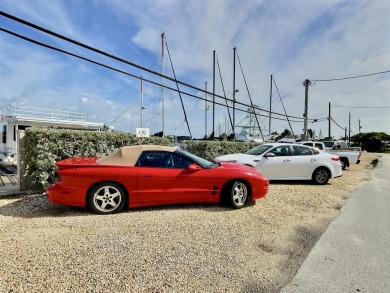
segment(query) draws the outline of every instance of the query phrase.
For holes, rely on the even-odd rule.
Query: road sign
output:
[[[150,137],[150,132],[149,128],[136,128],[136,137]]]

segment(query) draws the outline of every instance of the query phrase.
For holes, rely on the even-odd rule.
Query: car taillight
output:
[[[340,158],[338,157],[332,157],[330,158],[334,161],[340,161]]]

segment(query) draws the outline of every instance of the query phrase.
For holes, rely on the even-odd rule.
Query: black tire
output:
[[[94,212],[98,214],[111,214],[116,213],[122,210],[126,201],[126,194],[121,186],[115,183],[109,182],[104,182],[99,184],[92,188],[88,195],[88,205],[90,209]]]
[[[247,185],[247,184],[240,180],[236,180],[231,184],[229,189],[228,190],[228,201],[231,207],[237,209],[244,207],[249,197],[249,189]]]
[[[322,185],[326,184],[329,181],[330,177],[330,172],[328,169],[321,167],[319,168],[318,168],[313,172],[312,179],[315,184]]]
[[[341,161],[342,169],[343,170],[344,170],[348,167],[348,163],[347,159],[342,158],[340,161]]]

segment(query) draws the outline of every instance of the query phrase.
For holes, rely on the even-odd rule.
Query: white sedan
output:
[[[326,184],[330,179],[342,176],[342,171],[340,159],[337,155],[333,155],[325,152],[322,152],[314,148],[302,145],[282,143],[270,143],[257,146],[242,154],[230,154],[221,156],[216,158],[217,161],[222,161],[236,163],[250,166],[255,168],[264,176],[271,180],[311,180],[317,184]]]

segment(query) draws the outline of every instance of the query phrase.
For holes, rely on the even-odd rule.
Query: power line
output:
[[[171,87],[166,85],[163,85],[157,82],[150,80],[144,78],[130,73],[96,61],[64,50],[32,39],[27,37],[8,30],[4,29],[0,27],[0,31],[7,33],[24,40],[35,44],[58,52],[80,59],[94,64],[108,69],[124,74],[134,78],[141,79],[146,82],[159,86],[164,86],[165,88],[175,92],[181,93],[188,96],[201,100],[205,101],[206,99]],[[285,121],[287,120],[284,118],[273,117],[273,119]],[[214,103],[218,105],[225,107],[227,105],[217,102]],[[236,109],[242,112],[249,113],[248,111],[240,109]],[[249,107],[250,106],[243,103],[237,102],[242,105]],[[269,117],[261,114],[256,114],[262,117]],[[273,114],[277,115],[281,115],[283,114],[272,112]],[[288,116],[295,119],[300,117]],[[258,110],[265,111],[265,110],[254,107]],[[302,121],[297,121],[292,120],[292,122],[300,122]],[[201,91],[205,92],[204,90]]]
[[[390,108],[390,107],[384,106],[385,107],[380,106],[376,107],[372,107],[358,106],[332,106],[335,108],[353,108],[368,109],[386,109]]]
[[[127,60],[108,53],[106,52],[88,45],[72,39],[65,36],[52,31],[17,17],[4,12],[0,10],[0,15],[18,22],[30,27],[61,39],[94,52],[105,56],[129,65],[163,78],[196,90],[202,92],[206,93],[204,89],[199,88],[171,77],[162,74],[139,65]],[[219,95],[215,95],[216,97],[229,100],[231,103],[233,100],[227,98]],[[6,32],[14,35],[19,37],[21,36],[7,30],[1,29]],[[21,37],[26,40],[33,40],[26,37]],[[283,114],[277,113],[273,114],[283,116]],[[242,103],[236,102],[245,106],[249,106]],[[208,94],[213,95],[213,93],[207,92]],[[37,44],[37,40],[32,42]],[[292,117],[298,119],[301,117]],[[264,112],[265,110],[260,109]],[[44,46],[48,47],[49,45]]]
[[[341,127],[331,116],[330,118],[337,126],[343,130],[345,130],[345,128]]]
[[[315,82],[322,82],[337,81],[341,80],[354,79],[358,78],[371,76],[380,74],[389,73],[390,73],[390,70],[386,71],[379,72],[368,74],[356,76],[346,77],[342,78],[326,79],[321,80],[319,79],[313,81]]]
[[[1,11],[0,10],[0,15],[38,30],[51,35],[89,50],[124,63],[137,68],[180,84],[198,91],[212,95],[213,93],[208,92],[203,89],[196,87],[171,77],[167,76],[134,63],[103,51],[77,41],[34,24],[27,21]],[[127,75],[136,78],[140,79],[141,77],[135,75],[87,58],[43,43],[21,35],[11,31],[1,28],[0,30],[7,33],[41,46],[66,54],[95,64]],[[204,100],[203,98],[160,84],[146,79],[142,79],[145,81],[160,86],[162,86],[173,91]],[[233,102],[231,99],[215,94],[216,97]],[[239,104],[245,107],[250,107],[250,105],[237,101],[236,104]],[[283,114],[274,112],[270,112],[275,115],[286,116]],[[302,120],[302,117],[288,116],[288,117]],[[272,119],[282,120],[284,121],[287,119],[272,117]],[[257,110],[265,112],[265,110],[255,106]],[[236,109],[240,111],[250,113],[246,110]],[[222,104],[216,102],[215,104],[223,106]],[[268,117],[268,116],[257,114],[264,117]],[[299,121],[291,121],[295,123]]]

